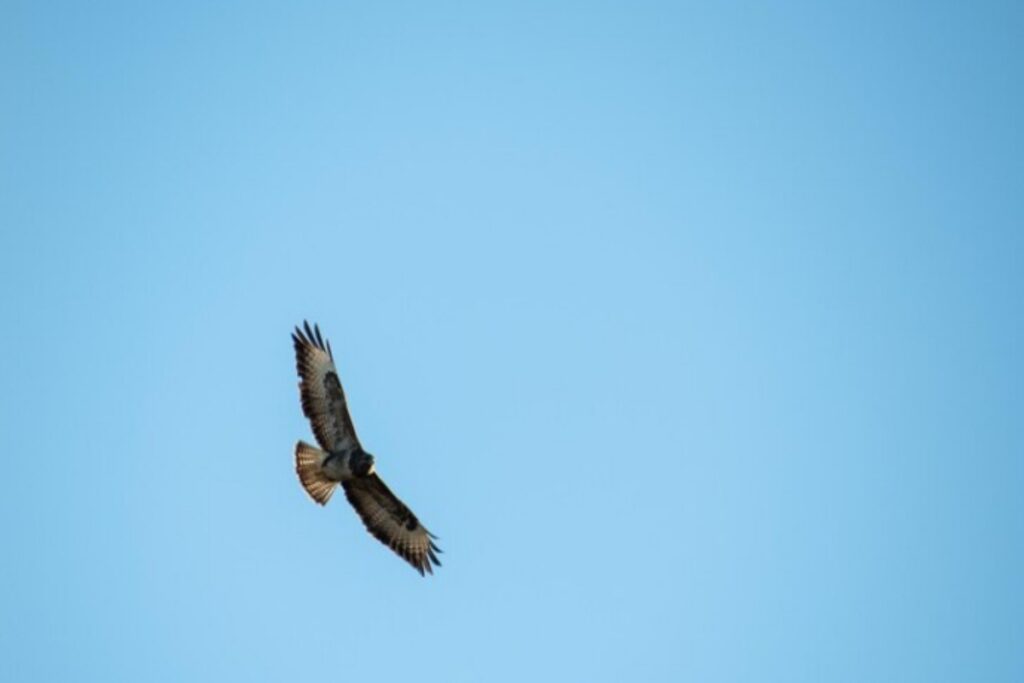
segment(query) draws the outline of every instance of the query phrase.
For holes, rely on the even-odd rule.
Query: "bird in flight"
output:
[[[434,543],[435,536],[425,529],[409,508],[393,494],[376,473],[374,456],[364,450],[358,440],[335,365],[330,344],[324,341],[318,326],[311,327],[307,321],[302,328],[296,327],[292,337],[295,350],[302,410],[310,422],[320,449],[300,440],[295,447],[296,470],[302,486],[317,504],[326,505],[339,483],[370,533],[410,564],[422,575],[426,572],[433,573],[433,565],[441,566],[436,554],[442,552]]]

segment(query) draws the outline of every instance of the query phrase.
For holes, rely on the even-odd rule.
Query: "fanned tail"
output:
[[[302,441],[298,441],[295,448],[296,471],[303,487],[313,500],[321,505],[325,505],[331,497],[339,482],[328,479],[323,472],[321,465],[328,454],[322,450]]]

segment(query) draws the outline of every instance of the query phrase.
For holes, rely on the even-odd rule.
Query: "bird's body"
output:
[[[373,456],[358,448],[352,448],[345,451],[336,451],[328,454],[320,466],[325,476],[332,481],[344,482],[357,476],[364,476],[373,471]]]
[[[321,449],[299,440],[295,447],[296,469],[301,483],[312,499],[323,506],[328,502],[339,484],[371,534],[387,545],[422,574],[432,571],[433,565],[441,565],[436,555],[440,550],[433,542],[434,537],[421,525],[416,517],[388,488],[376,474],[374,457],[363,449],[356,435],[334,362],[329,343],[325,343],[318,328],[305,323],[303,329],[297,328],[292,336],[295,348],[301,401],[304,414],[310,419],[314,433]]]

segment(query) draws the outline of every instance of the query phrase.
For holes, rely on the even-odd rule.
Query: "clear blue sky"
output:
[[[5,3],[0,11],[0,376],[0,438],[6,471],[0,481],[0,679],[12,681],[1024,681],[1024,315],[1024,127],[1020,3],[764,3],[704,5],[628,3],[163,3]],[[321,510],[301,492],[291,461],[294,441],[312,437],[299,407],[289,330],[305,317],[318,322],[332,342],[358,428],[386,480],[442,539],[444,568],[424,580],[369,536],[343,498]]]

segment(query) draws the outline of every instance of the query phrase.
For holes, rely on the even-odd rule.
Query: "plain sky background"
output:
[[[7,681],[1024,681],[1024,315],[1024,122],[1021,3],[247,3],[4,3],[0,12],[0,449],[0,679]],[[293,472],[292,444],[312,434],[300,411],[289,331],[303,317],[318,322],[332,343],[359,433],[389,484],[441,538],[443,568],[425,580],[368,535],[342,497],[321,510],[304,495]]]

